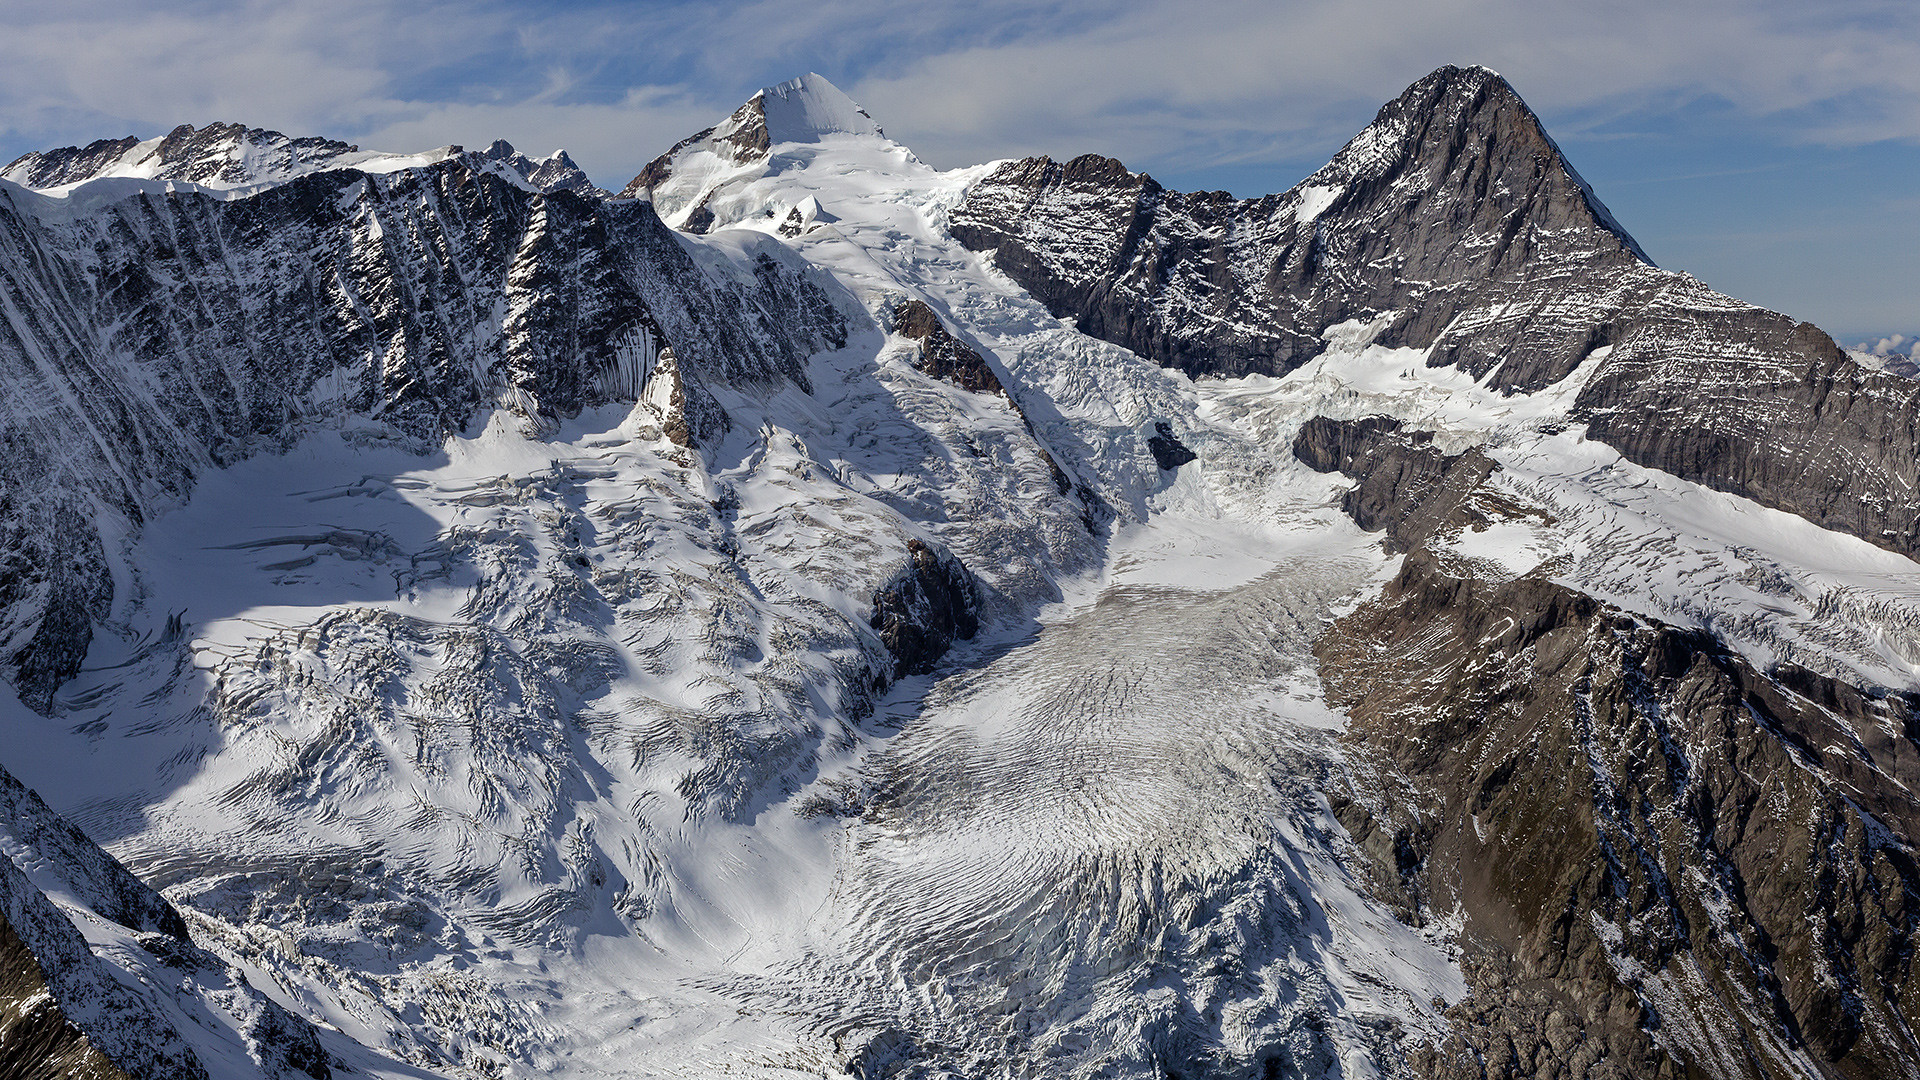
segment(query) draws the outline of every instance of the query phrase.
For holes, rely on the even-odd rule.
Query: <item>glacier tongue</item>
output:
[[[785,148],[779,172],[731,175],[715,201],[744,224],[684,245],[705,280],[784,289],[783,211],[806,203],[809,221],[787,243],[846,290],[856,329],[782,378],[726,373],[740,358],[695,355],[685,368],[726,424],[677,444],[653,404],[589,397],[576,417],[496,410],[422,459],[345,410],[275,451],[201,474],[186,504],[155,514],[130,558],[112,629],[43,719],[10,706],[10,722],[37,735],[18,768],[188,911],[197,938],[325,1025],[333,1051],[377,1073],[391,1070],[352,1045],[436,1071],[619,1075],[641,1056],[662,1072],[880,1069],[892,1057],[969,1069],[994,1052],[1086,1072],[1147,1070],[1164,1055],[1257,1072],[1275,1052],[1339,1071],[1346,1056],[1384,1059],[1460,986],[1444,946],[1403,926],[1354,884],[1350,849],[1314,788],[1344,767],[1303,651],[1313,626],[1384,563],[1352,526],[1321,511],[1329,483],[1285,462],[1279,442],[1201,417],[1205,400],[1184,377],[1072,331],[944,234],[945,215],[976,172],[940,173],[871,135],[830,134]],[[906,561],[913,542],[950,552],[980,580],[984,636],[942,670],[884,689],[892,664],[866,622],[875,590]],[[908,298],[963,334],[1008,390],[978,394],[919,371],[916,342],[882,330]],[[1226,526],[1285,507],[1332,532],[1306,558],[1299,530]],[[1163,470],[1148,443],[1165,428],[1202,459]],[[1078,680],[1112,682],[1120,696],[1090,712],[1071,706]],[[1149,921],[1147,945],[1109,934],[1105,918]],[[1029,990],[993,989],[1019,964],[1042,968]],[[1162,644],[1130,656],[1106,644],[1137,633]],[[547,223],[535,212],[519,244],[536,252]],[[926,786],[974,770],[990,787]],[[1218,959],[1230,965],[1182,991],[1181,980]],[[1058,991],[1078,1004],[1053,1017],[1040,1005]],[[1220,636],[1187,642],[1184,627],[1217,624]],[[1214,704],[1192,715],[1196,673]],[[1104,520],[1135,539],[1110,547]],[[686,321],[661,329],[690,347]]]

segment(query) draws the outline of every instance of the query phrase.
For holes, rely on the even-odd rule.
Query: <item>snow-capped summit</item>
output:
[[[762,90],[757,94],[767,134],[772,143],[795,142],[817,142],[823,134],[845,134],[883,136],[882,130],[867,112],[821,75],[810,72],[798,78]]]
[[[850,139],[884,144],[886,135],[869,114],[824,77],[810,72],[798,78],[759,90],[721,123],[686,138],[651,163],[620,192],[620,197],[649,199],[663,218],[677,227],[700,234],[738,219],[720,220],[714,200],[721,187],[757,179],[777,169],[775,148],[814,146]]]

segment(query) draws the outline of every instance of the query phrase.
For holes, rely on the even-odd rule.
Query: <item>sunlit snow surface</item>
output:
[[[1392,415],[1501,462],[1493,482],[1535,512],[1446,539],[1449,557],[1478,575],[1549,574],[1652,617],[1709,626],[1762,662],[1785,659],[1886,685],[1914,686],[1920,596],[1907,561],[1793,518],[1626,464],[1564,420],[1582,373],[1534,397],[1504,398],[1414,352],[1373,347],[1369,325],[1336,327],[1327,354],[1285,378],[1196,383],[1072,331],[944,234],[945,215],[980,169],[940,174],[876,135],[827,134],[774,148],[772,164],[700,173],[719,232],[687,242],[705,266],[724,270],[801,209],[794,246],[872,317],[843,350],[813,359],[813,395],[716,393],[734,430],[703,458],[669,444],[647,405],[590,413],[536,441],[499,415],[428,459],[384,447],[378,430],[315,430],[292,452],[216,473],[128,545],[117,583],[119,639],[102,638],[49,720],[8,701],[9,767],[186,909],[197,936],[298,1012],[339,1030],[331,1048],[369,1075],[824,1076],[916,1061],[927,1075],[1163,1076],[1166,1070],[1356,1076],[1390,1073],[1394,1044],[1439,1026],[1433,1005],[1465,993],[1443,923],[1411,930],[1363,893],[1349,845],[1318,794],[1351,770],[1307,650],[1328,619],[1377,589],[1396,564],[1336,509],[1342,482],[1294,462],[1292,437],[1310,416]],[[873,594],[917,536],[946,545],[986,584],[986,627],[933,674],[865,700],[877,647],[861,630]],[[878,330],[906,298],[921,298],[989,355],[1052,456],[1118,513],[1108,538],[1090,535],[1008,402],[927,379],[908,365],[909,345]],[[1169,421],[1200,460],[1163,473],[1143,445],[1155,420]]]

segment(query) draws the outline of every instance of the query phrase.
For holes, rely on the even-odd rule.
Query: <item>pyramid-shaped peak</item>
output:
[[[768,137],[771,142],[817,142],[821,136],[830,134],[883,135],[881,129],[868,113],[823,76],[810,72],[795,79],[762,89],[758,94]]]
[[[1399,206],[1412,196],[1423,200],[1450,192],[1459,207],[1492,208],[1503,214],[1519,207],[1506,204],[1519,197],[1537,224],[1550,229],[1592,225],[1611,233],[1636,259],[1651,262],[1565,157],[1540,120],[1504,77],[1487,67],[1447,65],[1430,72],[1380,109],[1374,121],[1301,186],[1328,189],[1352,189],[1356,195]]]
[[[1381,108],[1373,120],[1321,172],[1345,181],[1374,177],[1404,164],[1407,156],[1458,143],[1460,134],[1469,129],[1551,146],[1537,117],[1501,75],[1485,67],[1446,65],[1421,78]]]

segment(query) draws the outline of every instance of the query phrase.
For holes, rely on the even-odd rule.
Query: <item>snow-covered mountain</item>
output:
[[[23,155],[0,171],[0,178],[47,195],[63,195],[84,184],[110,178],[171,182],[210,192],[251,193],[313,173],[338,169],[379,175],[425,166],[466,152],[457,144],[413,155],[364,151],[353,145],[317,137],[290,138],[278,132],[218,122],[198,130],[183,124],[165,136],[144,141],[131,137]],[[497,163],[540,191],[568,190],[587,196],[604,196],[562,149],[542,159],[528,159],[504,140],[471,154],[474,161]]]
[[[560,154],[535,162],[505,146],[398,158],[233,126],[27,156],[0,180],[0,505],[1,726],[1,1058],[31,1073],[118,1076],[1920,1077],[1912,1025],[1920,734],[1919,383],[1855,363],[1821,332],[1653,267],[1499,75],[1447,67],[1415,84],[1313,178],[1261,201],[1174,192],[1103,157],[932,170],[817,74],[764,90],[607,197]]]

